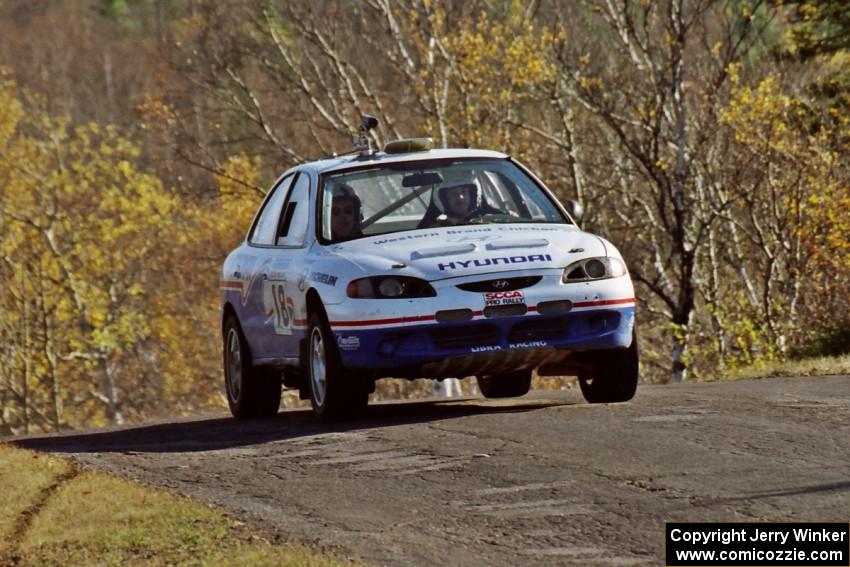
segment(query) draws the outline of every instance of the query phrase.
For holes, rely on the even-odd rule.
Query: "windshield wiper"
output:
[[[501,224],[516,223],[531,222],[531,219],[527,219],[522,217],[516,217],[508,214],[500,213],[487,213],[480,217],[469,220],[466,224]]]

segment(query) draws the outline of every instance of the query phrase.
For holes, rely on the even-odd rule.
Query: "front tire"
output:
[[[357,374],[345,371],[342,365],[335,341],[324,318],[318,312],[310,316],[309,325],[308,371],[310,398],[314,413],[322,421],[333,421],[354,417],[362,413],[367,406],[369,393],[365,383]]]
[[[477,376],[476,379],[481,393],[487,398],[499,398],[518,397],[527,394],[530,389],[532,377],[532,371],[528,369],[509,373]]]
[[[280,374],[270,369],[259,368],[252,365],[250,352],[237,319],[231,315],[226,320],[223,331],[224,339],[224,356],[225,386],[228,402],[232,415],[238,419],[275,416],[279,408],[281,396],[281,387]]]
[[[579,372],[578,379],[582,394],[588,403],[609,403],[624,402],[632,399],[635,394],[639,377],[639,361],[637,336],[633,335],[632,344],[626,349],[614,349],[598,351],[591,351],[584,354],[583,361],[587,364],[587,368]]]

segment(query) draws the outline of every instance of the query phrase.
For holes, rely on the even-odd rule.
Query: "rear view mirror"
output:
[[[443,178],[438,172],[420,172],[418,173],[410,174],[403,177],[402,184],[405,188],[418,187],[429,185],[436,185],[443,182]]]
[[[574,221],[578,222],[581,218],[583,214],[583,209],[582,205],[578,202],[574,200],[566,200],[565,206],[567,211]]]

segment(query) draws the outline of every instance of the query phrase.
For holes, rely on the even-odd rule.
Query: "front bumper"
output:
[[[334,327],[333,332],[338,345],[343,364],[347,367],[381,372],[393,369],[405,370],[414,375],[438,377],[509,371],[555,363],[578,351],[629,347],[632,341],[634,322],[634,300],[630,304],[615,307],[583,309],[556,315],[544,315],[532,312],[522,316],[493,318],[479,316],[470,321],[459,323],[425,322],[413,325],[409,319],[397,327],[387,323],[376,329],[350,329]]]

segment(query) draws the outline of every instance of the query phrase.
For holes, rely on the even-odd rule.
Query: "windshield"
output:
[[[520,168],[507,159],[470,159],[466,160],[437,160],[386,164],[369,168],[324,175],[320,219],[321,235],[325,241],[336,242],[373,235],[443,226],[497,223],[570,223],[552,201]]]

